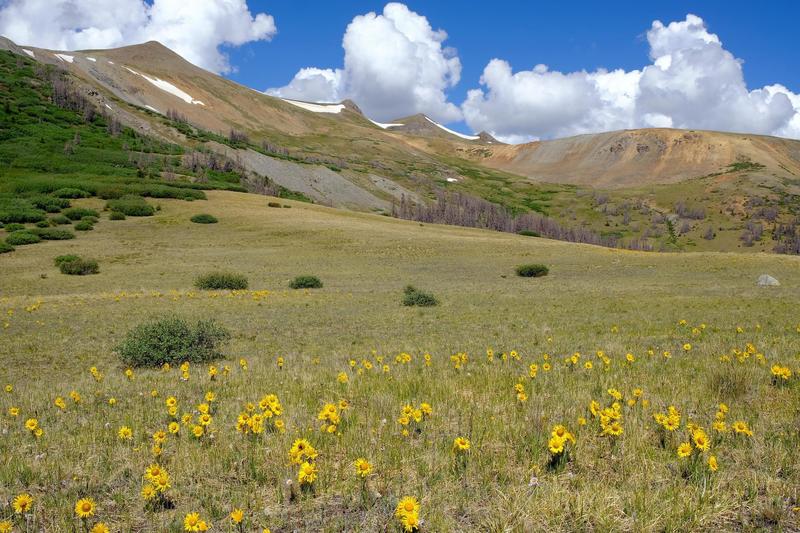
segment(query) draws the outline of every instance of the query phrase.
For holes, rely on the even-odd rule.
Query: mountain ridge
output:
[[[647,176],[647,183],[656,184],[673,183],[722,171],[731,165],[748,162],[762,166],[764,171],[800,177],[800,141],[762,135],[710,131],[661,128],[646,128],[579,135],[565,138],[499,147],[484,161],[487,165],[524,175],[537,180],[601,187],[623,187],[640,185],[642,176]]]
[[[790,224],[800,213],[800,141],[766,136],[697,130],[641,129],[599,133],[514,145],[503,144],[484,131],[476,135],[459,134],[419,113],[383,125],[362,114],[357,102],[323,103],[292,101],[267,95],[197,67],[156,41],[109,50],[57,51],[22,46],[0,38],[0,46],[26,59],[57,66],[103,112],[144,134],[181,146],[188,152],[216,153],[242,166],[248,172],[324,205],[424,219],[439,216],[430,206],[473,212],[481,201],[481,213],[500,208],[503,218],[526,214],[546,216],[566,230],[591,232],[602,242],[617,242],[646,249],[695,246],[722,251],[752,245],[753,238],[738,238],[761,213],[770,212],[769,224]],[[665,232],[664,220],[675,220],[678,225]],[[461,225],[470,217],[447,216]],[[766,242],[757,240],[759,249],[768,249]],[[487,224],[476,219],[469,224]]]

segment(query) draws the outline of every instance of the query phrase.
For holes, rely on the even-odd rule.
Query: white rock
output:
[[[778,286],[780,285],[779,281],[775,278],[767,274],[763,274],[758,277],[757,282],[757,286]]]

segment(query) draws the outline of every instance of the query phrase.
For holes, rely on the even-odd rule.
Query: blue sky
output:
[[[745,77],[750,88],[779,82],[800,93],[800,56],[797,52],[797,24],[800,19],[800,2],[755,2],[751,1],[663,2],[565,2],[497,1],[490,3],[472,0],[458,2],[404,1],[411,9],[427,17],[434,29],[443,29],[449,34],[445,44],[457,49],[463,68],[460,84],[448,91],[451,101],[462,102],[467,89],[477,86],[483,68],[491,58],[499,57],[508,60],[515,69],[529,69],[538,63],[545,63],[552,69],[567,71],[622,68],[628,70],[640,68],[648,62],[648,47],[644,35],[654,19],[666,22],[683,19],[687,13],[697,14],[705,20],[711,32],[718,34],[727,49],[744,61]],[[291,0],[250,0],[248,4],[253,12],[266,12],[274,16],[278,32],[271,42],[260,41],[227,50],[237,71],[227,76],[241,83],[259,89],[284,85],[302,67],[340,68],[343,62],[342,37],[346,27],[354,16],[372,11],[380,13],[386,2],[367,1],[302,2]]]

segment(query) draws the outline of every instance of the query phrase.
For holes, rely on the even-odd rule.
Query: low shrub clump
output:
[[[540,237],[540,233],[532,230],[520,230],[519,232],[518,230],[518,234],[523,236]]]
[[[402,302],[403,306],[410,306],[429,307],[438,305],[438,300],[430,293],[421,291],[410,285],[405,287]]]
[[[18,223],[8,223],[10,224],[6,224],[4,228],[6,232],[10,233],[13,232],[26,230],[26,226],[24,224]]]
[[[198,277],[195,281],[195,285],[198,289],[207,290],[245,290],[248,286],[248,280],[244,275],[226,272],[212,272]]]
[[[21,230],[10,233],[6,238],[6,243],[13,246],[33,244],[42,241],[41,237],[29,230]]]
[[[64,225],[71,224],[71,220],[67,217],[61,214],[53,216],[50,220],[51,222],[58,225]]]
[[[97,194],[96,192],[97,197],[105,200],[116,199],[120,198],[126,195],[131,193],[127,186],[123,185],[106,185],[98,187]]]
[[[31,202],[26,199],[6,196],[0,196],[0,222],[7,224],[10,223],[34,223],[45,218],[43,211],[33,206]]]
[[[0,254],[14,251],[14,247],[6,242],[0,241]]]
[[[213,224],[218,222],[218,219],[212,215],[203,213],[204,214],[198,214],[191,217],[191,222],[199,224]]]
[[[301,289],[322,288],[323,284],[319,278],[315,276],[308,275],[304,275],[295,277],[290,283],[290,288],[295,289]]]
[[[118,211],[112,211],[109,216],[110,221],[111,220],[125,220],[127,216],[123,213]]]
[[[516,274],[521,277],[541,277],[545,276],[550,272],[547,266],[540,264],[527,264],[525,265],[521,265],[516,268]]]
[[[283,206],[278,202],[268,202],[268,207],[275,208],[280,208]]]
[[[107,202],[106,207],[112,211],[120,212],[127,216],[152,216],[156,210],[153,206],[146,202],[143,197],[135,195],[125,195],[117,199],[112,199]]]
[[[135,367],[149,366],[158,367],[166,363],[177,364],[185,362],[196,363],[205,363],[222,357],[219,347],[230,338],[229,332],[224,328],[213,321],[199,321],[193,325],[178,317],[168,317],[138,325],[130,331],[116,349],[125,364]]]
[[[75,221],[79,221],[84,217],[90,216],[95,217],[99,217],[99,213],[92,209],[76,207],[63,210],[62,214],[71,220]]]
[[[30,198],[29,201],[37,208],[45,211],[49,213],[59,213],[62,209],[70,208],[70,203],[68,199],[64,198],[58,198],[51,196],[38,196]]]
[[[72,254],[65,254],[67,255],[63,255],[57,256],[54,260],[55,266],[59,266],[63,263],[73,261],[80,259],[80,257],[76,255]]]
[[[92,194],[84,190],[76,188],[61,188],[51,193],[52,196],[59,198],[72,199],[87,198],[92,196]]]
[[[53,228],[37,228],[30,231],[44,240],[67,240],[75,238],[75,234],[69,230]]]
[[[93,224],[91,221],[87,220],[83,220],[74,225],[74,229],[78,231],[88,231],[93,230]]]
[[[99,273],[99,266],[96,260],[90,259],[84,259],[76,255],[69,254],[56,257],[54,262],[62,273],[68,275],[87,275]]]

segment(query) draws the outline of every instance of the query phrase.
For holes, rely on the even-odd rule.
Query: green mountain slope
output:
[[[793,173],[800,159],[800,143],[783,139],[673,130],[618,132],[518,146],[499,145],[489,138],[462,140],[420,118],[420,128],[383,129],[366,119],[352,102],[335,107],[336,113],[316,112],[257,92],[197,68],[156,42],[110,50],[72,52],[73,62],[64,62],[54,52],[33,48],[34,60],[5,39],[0,46],[18,52],[3,58],[3,84],[10,87],[0,158],[4,171],[0,192],[42,192],[68,180],[102,182],[206,188],[236,188],[310,200],[327,205],[392,214],[406,218],[529,233],[555,238],[649,250],[787,251],[798,238],[796,220],[800,204],[800,179]],[[64,81],[78,97],[54,106],[52,76]],[[164,89],[164,83],[192,96],[189,102]],[[92,105],[94,117],[87,124],[84,115]]]

